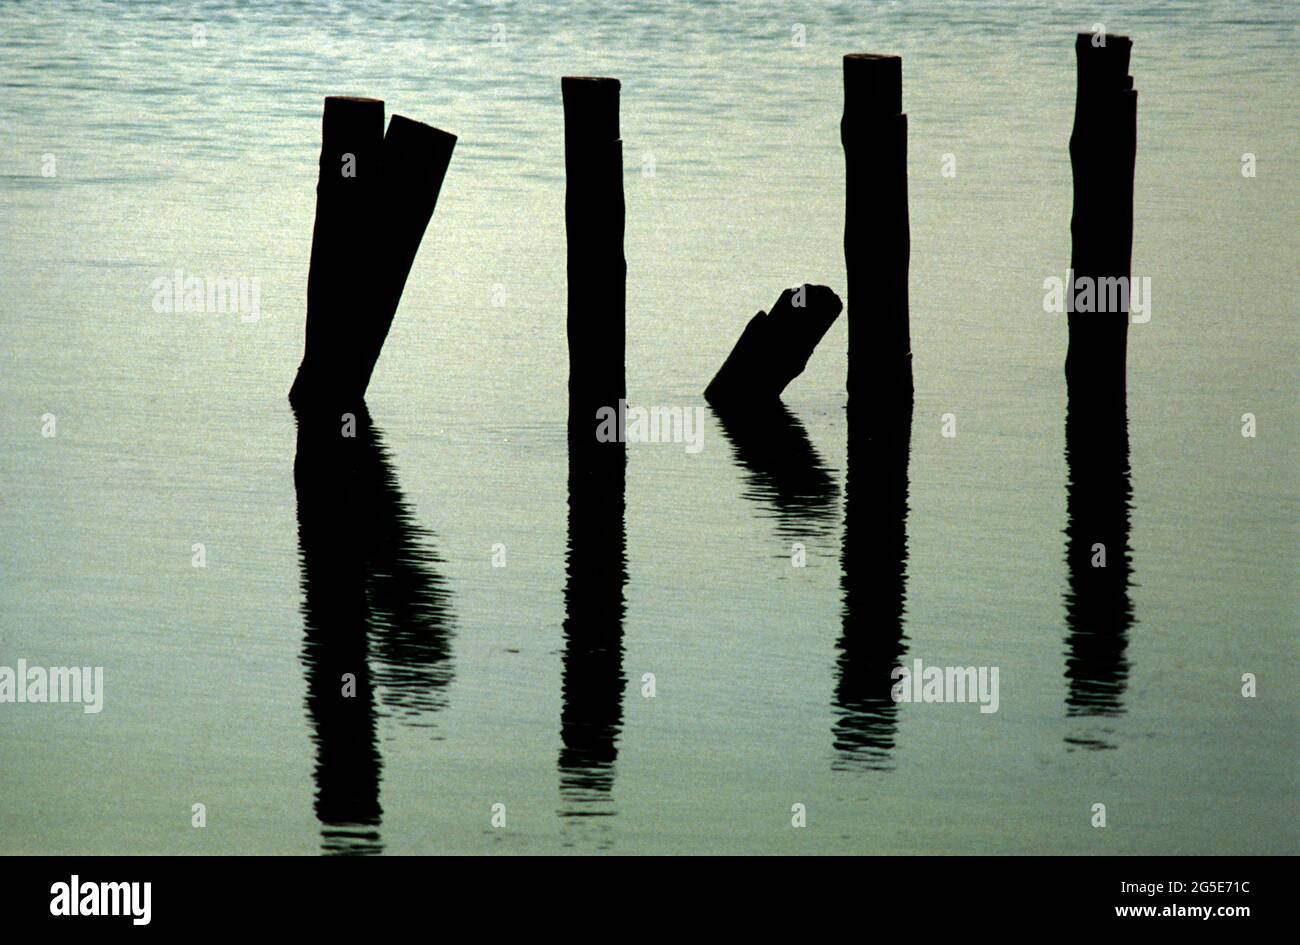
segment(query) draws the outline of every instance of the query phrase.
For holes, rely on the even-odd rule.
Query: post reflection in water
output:
[[[1132,504],[1126,407],[1124,395],[1100,396],[1091,390],[1086,396],[1074,394],[1067,405],[1065,432],[1065,456],[1068,476],[1066,493],[1066,556],[1069,583],[1064,599],[1066,616],[1066,715],[1070,718],[1118,716],[1124,713],[1123,697],[1130,669],[1126,655],[1128,632],[1136,620],[1128,591],[1131,581],[1130,513]],[[1093,750],[1113,748],[1103,731],[1067,734],[1068,745]]]
[[[564,643],[562,678],[561,745],[558,763],[563,818],[613,815],[612,796],[626,682],[623,667],[624,590],[627,580],[625,525],[625,444],[617,442],[595,444],[591,421],[569,419],[568,533],[566,560]]]
[[[403,725],[429,726],[432,713],[446,705],[446,687],[452,679],[449,594],[430,546],[433,537],[415,522],[380,437],[364,407],[354,408],[355,436],[346,436],[340,413],[296,413],[298,436],[294,470],[303,597],[304,637],[301,657],[306,679],[306,710],[316,749],[316,815],[321,825],[323,853],[362,854],[382,852],[380,790],[382,762],[378,747],[378,719],[390,715]]]
[[[775,516],[777,533],[785,541],[829,535],[833,528],[838,486],[809,438],[803,425],[784,404],[777,402],[769,406],[738,411],[714,407],[719,426],[732,448],[734,461],[745,473],[746,484],[745,497],[771,509]]]
[[[909,401],[892,418],[878,408],[865,413],[850,401],[847,410],[847,461],[841,558],[842,632],[838,642],[837,681],[833,702],[837,717],[833,727],[833,744],[838,756],[833,766],[836,770],[891,770],[897,722],[897,705],[891,698],[892,670],[901,664],[906,651],[904,629],[907,550],[908,481],[912,411]]]

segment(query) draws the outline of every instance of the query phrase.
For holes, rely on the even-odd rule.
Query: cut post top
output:
[[[338,134],[347,135],[360,134],[379,138],[383,136],[385,103],[381,100],[371,98],[340,96],[329,96],[324,99],[323,122],[323,137],[328,141]]]
[[[573,88],[577,89],[582,88],[590,89],[599,88],[612,89],[616,94],[622,84],[619,79],[612,77],[590,76],[564,76],[561,80],[563,89]]]
[[[1112,44],[1118,48],[1131,49],[1132,45],[1131,37],[1119,34],[1104,34],[1104,45],[1094,43],[1094,39],[1103,39],[1102,34],[1096,34],[1089,32],[1081,32],[1076,35],[1076,49],[1085,45],[1093,49],[1104,51],[1112,48]]]
[[[615,141],[620,139],[619,122],[619,98],[621,83],[617,78],[601,77],[570,76],[561,78],[566,137],[573,139],[578,138],[588,141]]]
[[[400,152],[414,156],[417,161],[430,162],[436,159],[445,160],[450,154],[457,140],[457,136],[424,123],[394,114],[390,121],[385,142],[385,148],[397,146]]]
[[[846,117],[862,117],[902,114],[902,60],[898,55],[862,53],[854,53],[843,56]]]
[[[1110,91],[1133,87],[1129,74],[1132,41],[1129,37],[1120,35],[1106,35],[1104,39],[1105,45],[1095,45],[1092,33],[1079,33],[1076,38],[1075,46],[1078,63],[1078,78],[1080,90],[1086,93],[1092,91]]]

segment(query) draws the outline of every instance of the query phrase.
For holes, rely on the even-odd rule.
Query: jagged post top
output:
[[[566,139],[594,142],[612,142],[620,139],[619,118],[619,97],[621,85],[619,79],[607,77],[569,76],[561,79]]]
[[[1132,88],[1132,78],[1128,75],[1133,41],[1127,36],[1112,34],[1104,35],[1104,45],[1095,44],[1093,33],[1078,33],[1075,46],[1078,66],[1078,88],[1080,95],[1085,97],[1094,93],[1103,94]]]
[[[898,55],[863,53],[854,53],[843,56],[845,95],[845,118],[898,115],[902,113],[902,60]]]

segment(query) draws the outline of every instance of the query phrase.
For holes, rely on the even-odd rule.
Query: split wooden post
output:
[[[1069,145],[1073,175],[1071,282],[1066,291],[1069,343],[1066,364],[1067,385],[1086,384],[1122,395],[1124,391],[1132,245],[1137,92],[1128,73],[1132,41],[1125,36],[1085,33],[1076,37],[1078,79],[1075,119]]]
[[[840,129],[846,162],[846,204],[844,246],[847,273],[848,361],[847,389],[851,398],[855,391],[910,402],[913,395],[909,326],[908,279],[910,240],[907,193],[907,118],[902,112],[901,57],[891,55],[851,54],[844,56],[844,112]]]
[[[384,102],[370,98],[327,97],[325,101],[316,212],[308,280],[306,340],[303,360],[289,396],[296,408],[355,406],[362,400],[391,324],[415,256],[434,209],[456,139],[453,135],[395,114],[384,136]]]
[[[625,338],[626,262],[624,254],[624,205],[622,151],[619,124],[619,81],[613,78],[563,77],[562,86],[565,137],[567,264],[568,292],[567,333],[570,364],[569,377],[570,436],[596,444],[597,412],[606,407],[617,411],[626,393],[625,370]]]
[[[777,403],[784,388],[803,371],[813,351],[843,308],[840,298],[826,286],[806,284],[797,288],[785,290],[769,313],[760,311],[749,321],[730,354],[704,392],[707,401],[717,407],[758,409]]]

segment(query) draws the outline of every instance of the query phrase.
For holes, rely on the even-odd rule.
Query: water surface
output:
[[[1295,853],[1297,732],[1295,6],[1287,2],[1106,5],[1105,28],[1133,36],[1139,123],[1133,272],[1153,279],[1152,320],[1130,328],[1128,408],[1096,431],[1066,421],[1064,317],[1042,311],[1042,281],[1068,264],[1075,35],[1098,16],[1058,3],[662,3],[155,4],[0,5],[0,392],[0,535],[0,664],[103,665],[105,709],[0,704],[0,850],[65,853],[565,852]],[[627,213],[629,398],[692,408],[748,317],[800,281],[844,289],[840,56],[853,50],[901,53],[909,122],[913,416],[844,405],[844,316],[785,395],[788,412],[757,433],[708,417],[703,447],[629,445],[623,488],[571,495],[567,445],[561,74],[620,76]],[[368,396],[372,424],[341,472],[293,475],[302,436],[285,396],[301,355],[321,105],[325,94],[364,94],[461,137]],[[880,670],[918,657],[927,664],[1000,667],[1000,707],[893,704]],[[176,270],[260,278],[262,318],[154,312],[152,281]],[[355,665],[366,712],[340,714],[332,685]],[[1115,545],[1103,582],[1083,568],[1095,530]],[[1241,697],[1242,673],[1258,676],[1258,697]],[[792,804],[806,805],[807,827],[791,827]]]

